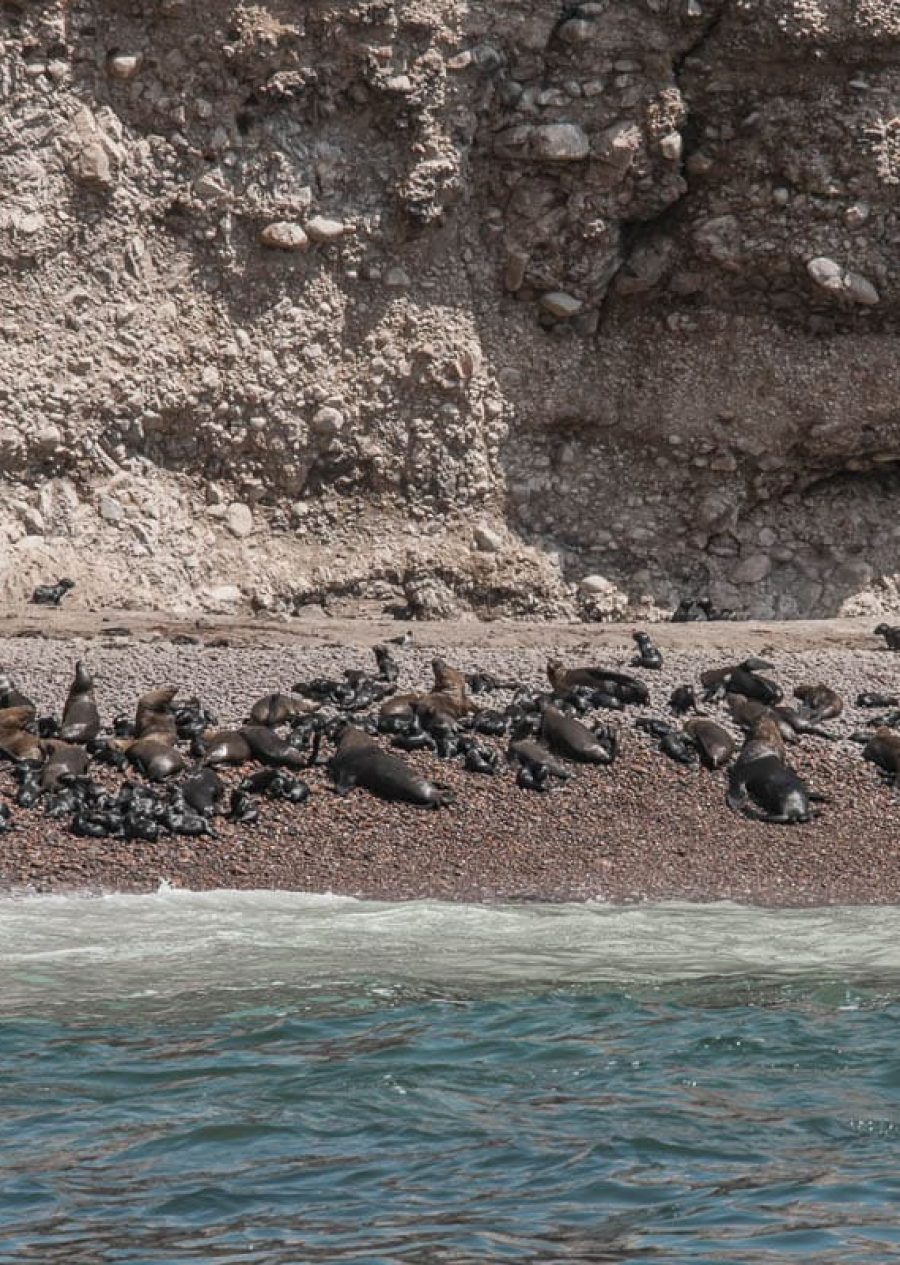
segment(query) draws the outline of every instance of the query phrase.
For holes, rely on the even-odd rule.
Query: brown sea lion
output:
[[[120,748],[125,751],[129,760],[149,781],[162,781],[188,768],[188,759],[173,746],[155,735],[121,741]]]
[[[9,758],[17,761],[26,760],[38,763],[43,761],[44,755],[38,737],[27,730],[26,726],[34,720],[34,708],[31,704],[0,709],[0,752]]]
[[[135,725],[135,737],[140,738],[152,735],[160,740],[174,743],[177,739],[177,726],[171,704],[180,687],[163,687],[146,692],[140,697],[137,703]]]
[[[579,721],[571,717],[549,704],[545,704],[542,710],[541,736],[551,751],[560,756],[580,762],[608,765],[616,758],[617,740],[614,732],[609,731],[606,737],[600,737]]]
[[[47,740],[42,743],[42,747],[48,758],[40,771],[40,784],[43,790],[52,790],[64,774],[80,776],[87,772],[89,765],[89,756],[83,747],[58,740]]]
[[[602,667],[586,666],[566,669],[560,659],[552,659],[547,663],[547,675],[554,693],[563,694],[580,687],[596,690],[601,689],[612,694],[625,703],[640,705],[648,703],[650,697],[648,687],[641,681],[631,675]]]
[[[252,752],[249,743],[241,729],[205,730],[199,737],[195,754],[202,754],[202,762],[207,765],[228,764],[242,764],[252,759]]]
[[[446,806],[452,799],[451,795],[412,770],[402,759],[381,749],[369,735],[356,727],[348,726],[342,734],[336,752],[329,762],[329,771],[338,794],[344,795],[355,786],[360,786],[385,799],[407,802],[418,806],[438,808]]]
[[[705,718],[696,717],[687,721],[683,726],[684,730],[694,741],[704,766],[709,769],[716,769],[722,767],[730,760],[735,748],[734,740],[724,728],[713,721]]]
[[[802,684],[793,691],[793,696],[802,702],[801,713],[805,713],[805,718],[816,724],[824,720],[835,718],[843,712],[843,700],[837,692],[824,684]]]
[[[319,711],[319,705],[303,698],[283,693],[273,693],[263,696],[254,703],[249,714],[250,722],[255,725],[274,727],[287,722],[299,716]]]
[[[774,709],[754,699],[749,699],[742,695],[728,693],[726,702],[736,723],[745,730],[751,730],[761,718],[767,717],[776,724],[783,740],[788,743],[796,743],[800,741],[796,731],[786,718]]]
[[[878,727],[865,746],[862,753],[863,759],[871,762],[895,778],[900,774],[900,736],[885,726]]]
[[[286,742],[270,727],[261,726],[243,726],[239,732],[249,746],[252,756],[264,764],[297,769],[305,769],[308,765],[307,757],[299,750]]]
[[[94,696],[94,685],[93,678],[80,659],[75,666],[75,675],[66,700],[59,735],[62,742],[77,743],[86,742],[96,737],[100,730],[100,719]]]

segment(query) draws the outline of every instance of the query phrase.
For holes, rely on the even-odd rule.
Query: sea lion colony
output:
[[[133,715],[115,717],[107,729],[102,725],[89,669],[79,660],[60,716],[39,716],[35,704],[7,677],[0,677],[0,756],[11,764],[15,785],[11,805],[0,800],[0,829],[14,829],[18,808],[42,810],[48,817],[66,820],[74,835],[154,840],[167,833],[192,836],[213,834],[217,814],[246,825],[258,821],[263,797],[302,805],[311,790],[300,774],[315,765],[325,765],[334,794],[345,795],[356,787],[390,800],[437,809],[453,802],[447,789],[414,769],[402,753],[422,751],[444,760],[459,760],[466,772],[486,778],[512,774],[521,789],[542,792],[575,776],[577,764],[615,765],[628,730],[656,745],[664,758],[713,772],[724,769],[723,797],[733,811],[772,824],[799,824],[812,820],[828,797],[807,785],[792,767],[787,748],[802,741],[830,741],[838,737],[825,726],[843,712],[843,699],[825,683],[800,684],[788,704],[766,661],[753,658],[703,671],[698,682],[679,685],[664,702],[669,717],[628,716],[628,708],[648,705],[653,674],[663,660],[647,633],[634,633],[638,653],[625,670],[602,666],[567,666],[553,658],[547,665],[548,690],[539,691],[480,672],[464,674],[441,659],[433,659],[434,685],[428,692],[398,692],[399,665],[390,646],[375,647],[376,672],[348,668],[341,678],[298,681],[290,693],[274,692],[257,699],[242,723],[228,729],[194,697],[179,702],[177,686],[162,686],[140,695]],[[863,693],[855,705],[878,715],[851,739],[885,779],[896,780],[900,764],[900,699],[891,695]],[[716,710],[744,735],[741,747],[716,716]],[[490,706],[490,695],[503,691],[505,706]]]

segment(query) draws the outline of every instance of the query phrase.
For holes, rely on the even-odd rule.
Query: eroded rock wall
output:
[[[506,0],[272,0],[257,4],[187,0],[7,0],[0,8],[0,532],[5,540],[0,593],[18,599],[54,571],[75,576],[82,600],[152,606],[367,609],[408,604],[412,612],[653,617],[689,590],[751,615],[819,615],[899,608],[895,497],[900,484],[900,7],[892,0]]]

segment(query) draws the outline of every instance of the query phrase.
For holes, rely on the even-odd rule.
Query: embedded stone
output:
[[[503,538],[500,533],[486,526],[477,526],[473,533],[476,546],[479,551],[493,553],[501,551],[503,547]]]
[[[570,319],[578,314],[582,309],[583,305],[582,301],[567,293],[558,291],[544,293],[540,299],[540,306],[551,315],[560,320]]]
[[[315,216],[306,222],[305,229],[306,233],[313,242],[327,244],[338,240],[346,234],[346,227],[342,221],[322,216]]]
[[[286,221],[280,221],[268,225],[262,230],[261,241],[263,245],[270,248],[296,252],[306,250],[309,244],[309,240],[304,230],[299,224]]]
[[[253,530],[253,516],[250,507],[244,503],[234,502],[228,508],[225,519],[226,526],[233,536],[240,538],[244,538],[250,535]]]
[[[313,427],[318,434],[330,437],[340,432],[344,425],[344,415],[335,407],[323,406],[313,416],[312,423]]]
[[[664,136],[660,141],[660,151],[665,159],[671,161],[676,161],[680,159],[683,151],[683,140],[680,133],[674,131]]]
[[[759,583],[767,577],[771,568],[771,562],[768,555],[760,553],[747,556],[739,561],[732,571],[732,579],[735,584],[744,585]]]
[[[550,161],[566,162],[583,160],[590,154],[590,142],[585,132],[579,125],[571,123],[555,123],[535,126],[530,137],[533,151],[537,157]]]
[[[131,79],[137,72],[140,67],[142,59],[140,54],[130,54],[118,53],[109,55],[107,62],[107,70],[111,77],[123,80]]]
[[[880,296],[873,284],[860,274],[848,270],[844,277],[845,289],[848,297],[855,302],[867,306],[877,305],[880,301]]]
[[[807,271],[811,279],[819,286],[832,292],[838,292],[843,289],[843,275],[841,267],[834,261],[826,257],[817,257],[810,260],[807,264]]]

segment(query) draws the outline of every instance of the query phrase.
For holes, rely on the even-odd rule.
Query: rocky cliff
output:
[[[426,617],[459,613],[652,617],[692,591],[749,615],[820,615],[898,609],[900,449],[900,5],[894,0],[347,0],[3,0],[0,10],[0,523],[0,595],[20,600],[38,579],[72,574],[82,601],[171,608],[369,611],[394,604]]]

